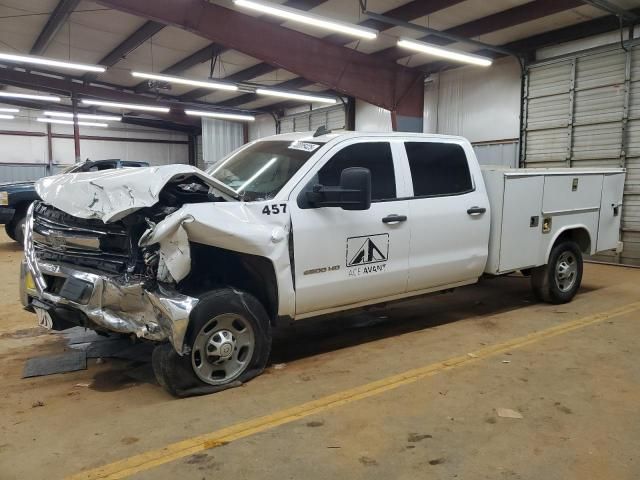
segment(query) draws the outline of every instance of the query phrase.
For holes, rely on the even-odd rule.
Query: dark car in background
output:
[[[39,199],[35,189],[35,181],[22,181],[16,182],[0,183],[0,224],[4,224],[7,235],[12,239],[19,243],[23,243],[23,229],[26,213],[29,206],[32,202]],[[90,160],[72,165],[61,172],[63,174],[98,171],[111,169],[135,167],[146,167],[150,165],[146,162],[130,161],[124,161],[117,159],[107,159],[103,160]]]

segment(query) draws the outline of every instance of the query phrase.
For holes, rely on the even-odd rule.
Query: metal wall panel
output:
[[[518,141],[513,141],[511,142],[504,142],[488,143],[472,144],[479,163],[482,165],[499,165],[512,168],[516,168],[518,163]]]
[[[0,163],[0,182],[32,181],[47,175],[46,168],[46,164],[32,164],[10,163]]]
[[[526,157],[528,162],[564,162],[567,154],[569,140],[567,134],[566,128],[560,129],[551,129],[528,131],[526,139]]]
[[[337,130],[344,129],[346,124],[345,109],[343,105],[328,107],[287,116],[280,119],[280,133],[302,132],[309,131],[315,131],[319,126],[324,126],[331,130]]]
[[[204,168],[207,168],[230,153],[244,144],[243,126],[241,123],[215,119],[206,118],[202,118],[202,151]]]
[[[535,167],[567,166],[572,167],[626,167],[627,171],[620,237],[624,243],[623,254],[608,253],[597,257],[605,260],[640,265],[640,46],[625,52],[619,45],[611,45],[597,50],[579,52],[529,67],[526,82],[527,88],[524,103],[523,139],[524,147],[521,161],[524,166]]]

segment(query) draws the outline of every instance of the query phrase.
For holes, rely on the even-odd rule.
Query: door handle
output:
[[[467,211],[468,214],[473,216],[474,215],[480,215],[485,213],[487,208],[475,206],[474,207],[470,207]]]
[[[382,218],[382,222],[386,224],[390,223],[394,223],[403,222],[407,220],[407,215],[402,215],[392,214]]]

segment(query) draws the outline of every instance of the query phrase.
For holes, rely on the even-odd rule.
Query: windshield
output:
[[[278,192],[323,143],[314,142],[286,141],[262,141],[254,144],[221,160],[208,169],[207,173],[226,185],[238,194],[240,198],[247,201],[268,199],[274,197]]]

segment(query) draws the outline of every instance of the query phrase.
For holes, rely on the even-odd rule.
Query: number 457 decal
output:
[[[280,204],[276,204],[268,205],[263,208],[262,213],[265,215],[269,215],[273,214],[276,215],[282,213],[286,213],[287,204],[286,203],[282,203]]]

